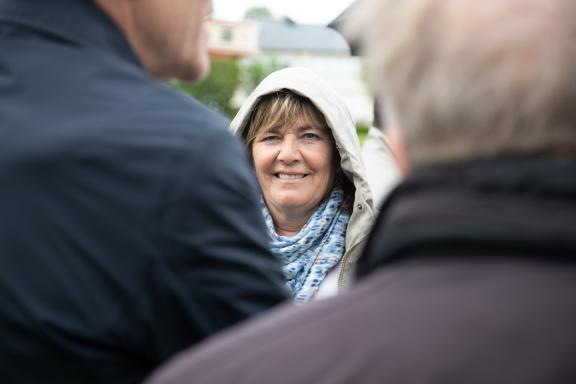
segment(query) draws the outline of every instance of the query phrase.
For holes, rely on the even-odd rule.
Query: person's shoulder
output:
[[[384,376],[392,382],[408,382],[417,375],[441,382],[447,372],[459,372],[459,382],[468,382],[477,377],[485,377],[487,382],[524,382],[535,371],[526,371],[527,365],[546,375],[569,366],[569,348],[574,345],[574,338],[565,336],[576,313],[569,304],[573,299],[573,273],[562,266],[555,266],[548,277],[542,280],[542,265],[535,263],[518,268],[518,260],[506,264],[489,261],[478,270],[478,265],[453,260],[442,265],[408,264],[378,271],[361,282],[350,291],[334,298],[316,301],[300,308],[285,308],[216,336],[198,348],[182,354],[154,376],[148,384],[176,384],[188,382],[191,376],[196,384],[273,382],[279,384],[306,382],[329,383],[361,382],[366,384],[381,383]],[[547,362],[531,351],[543,349],[553,351]],[[520,364],[510,364],[502,371],[501,360],[511,356]],[[517,343],[504,342],[521,339],[527,347],[518,350]],[[415,369],[413,359],[426,361],[425,365]],[[500,300],[493,300],[496,291]],[[561,300],[549,299],[561,296]]]
[[[226,118],[201,103],[193,97],[171,88],[169,85],[162,83],[152,83],[147,86],[147,92],[144,94],[140,94],[133,108],[141,111],[141,117],[144,122],[153,122],[163,121],[167,130],[178,130],[184,127],[184,132],[190,133],[191,131],[198,135],[203,135],[220,134],[224,132],[228,132],[228,127],[229,123]],[[201,127],[202,129],[191,130],[192,127]]]
[[[110,97],[104,101],[99,113],[106,115],[103,125],[94,128],[100,133],[105,130],[114,137],[131,137],[140,142],[154,140],[157,147],[180,149],[185,152],[205,153],[209,151],[216,153],[224,151],[229,151],[231,146],[241,148],[229,131],[229,121],[223,116],[204,105],[193,97],[176,90],[165,83],[151,80],[136,79],[128,82],[124,87],[108,86],[105,94]]]
[[[332,375],[328,367],[338,366],[342,373],[351,372],[355,368],[348,362],[346,351],[355,349],[357,345],[362,345],[369,354],[374,336],[381,327],[376,320],[377,316],[368,315],[373,311],[378,312],[378,305],[373,305],[378,291],[374,286],[360,291],[349,292],[333,298],[319,300],[302,307],[285,306],[262,317],[220,334],[202,346],[180,356],[153,377],[149,384],[169,383],[174,384],[186,382],[186,377],[194,377],[197,383],[208,384],[224,382],[250,383],[271,381],[279,383],[309,382],[312,377],[325,378]],[[294,369],[294,362],[298,362],[298,369]],[[250,366],[259,368],[246,370]],[[365,318],[372,319],[367,324]],[[305,358],[314,355],[312,359]]]

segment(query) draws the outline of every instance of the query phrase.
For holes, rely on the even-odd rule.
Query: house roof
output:
[[[304,25],[298,24],[287,18],[275,21],[265,20],[260,22],[261,32],[260,30],[259,46],[262,51],[281,51],[300,52],[331,53],[349,55],[350,49],[346,41],[337,31],[322,25]]]

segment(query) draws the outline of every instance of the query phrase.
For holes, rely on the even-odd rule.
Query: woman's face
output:
[[[329,129],[309,120],[304,117],[300,117],[291,124],[263,131],[256,136],[252,146],[252,153],[255,171],[262,190],[265,201],[273,217],[278,214],[293,216],[309,217],[328,194],[334,184],[335,168],[333,163],[334,149],[332,136]]]

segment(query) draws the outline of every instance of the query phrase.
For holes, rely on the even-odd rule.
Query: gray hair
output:
[[[401,130],[410,164],[416,165],[518,154],[531,154],[547,152],[576,154],[576,0],[369,0],[358,8],[347,31],[361,37],[371,61],[379,90],[385,95],[387,116]]]

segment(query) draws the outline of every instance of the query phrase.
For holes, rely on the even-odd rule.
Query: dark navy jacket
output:
[[[89,0],[0,0],[0,382],[4,383],[131,383],[141,381],[154,367],[180,350],[221,329],[263,311],[285,299],[280,267],[270,254],[256,197],[257,189],[239,143],[228,133],[226,121],[187,96],[181,95],[149,77],[114,24]]]

